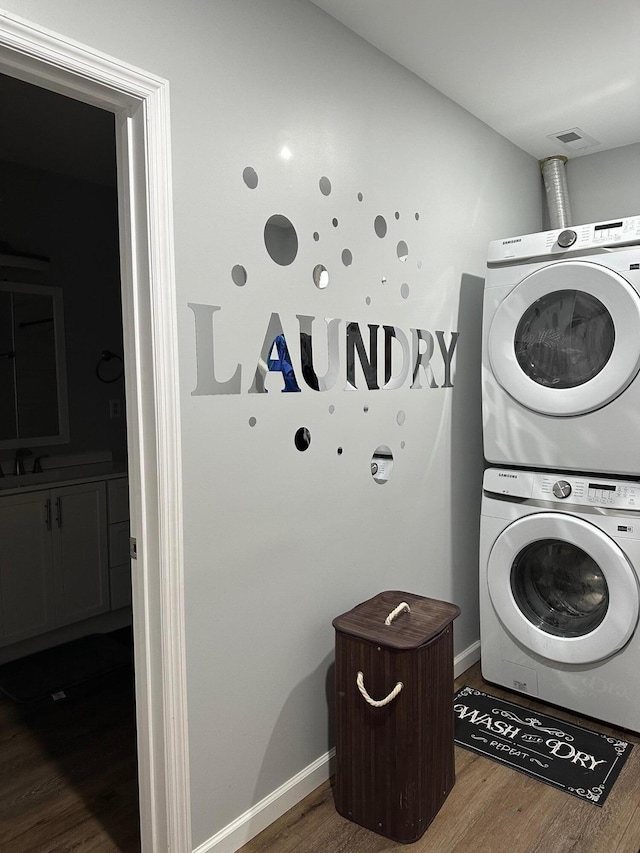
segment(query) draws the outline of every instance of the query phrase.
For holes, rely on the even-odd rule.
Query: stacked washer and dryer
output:
[[[482,674],[488,681],[593,718],[640,732],[640,303],[640,216],[544,232],[490,243],[484,301],[482,374],[484,452],[490,467],[485,471],[481,518],[480,555],[480,597]]]

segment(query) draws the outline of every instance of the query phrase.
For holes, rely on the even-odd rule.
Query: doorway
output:
[[[19,793],[24,809],[4,814],[0,846],[9,850],[26,840],[27,849],[39,849],[54,838],[61,847],[72,846],[81,824],[84,842],[134,852],[140,849],[136,760],[130,561],[128,543],[126,404],[124,390],[122,306],[119,255],[115,121],[112,113],[0,73],[0,95],[5,121],[0,143],[0,183],[4,197],[0,217],[0,272],[2,295],[0,350],[8,355],[0,361],[3,418],[0,427],[0,516],[3,590],[0,629],[0,719],[22,751],[11,752],[11,788]],[[41,780],[40,796],[31,796],[31,775],[36,769]],[[52,298],[60,308],[52,318]],[[34,552],[23,540],[35,541]]]
[[[26,21],[0,12],[0,73],[111,112],[115,118],[120,257],[120,273],[122,281],[124,366],[127,403],[127,443],[133,566],[131,587],[135,653],[135,684],[141,842],[143,851],[191,850],[183,599],[183,560],[181,534],[181,474],[177,344],[170,164],[168,89],[166,81]]]

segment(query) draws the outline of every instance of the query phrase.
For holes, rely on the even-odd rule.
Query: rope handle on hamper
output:
[[[368,693],[364,685],[364,678],[363,674],[360,670],[357,674],[357,687],[367,703],[374,707],[383,707],[392,702],[401,691],[404,686],[402,682],[398,682],[388,696],[381,700],[374,700]]]
[[[402,602],[386,617],[385,621],[385,625],[389,626],[397,616],[401,613],[405,611],[410,613],[410,607],[406,602]]]

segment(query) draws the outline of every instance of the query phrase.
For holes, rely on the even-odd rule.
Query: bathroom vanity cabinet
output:
[[[107,481],[107,503],[110,607],[113,611],[132,604],[131,585],[130,536],[128,478],[123,477]]]
[[[127,477],[101,479],[39,489],[16,489],[10,494],[0,494],[0,646],[6,646],[93,618],[130,603],[130,582],[128,556],[128,518]]]

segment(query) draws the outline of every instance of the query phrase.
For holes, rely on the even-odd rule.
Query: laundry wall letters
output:
[[[459,333],[437,330],[433,333],[421,328],[412,328],[407,332],[397,326],[348,322],[335,318],[325,318],[325,330],[316,334],[324,334],[328,356],[326,372],[319,376],[314,358],[314,315],[297,315],[300,359],[295,359],[278,312],[273,312],[267,322],[263,340],[247,343],[244,350],[251,354],[248,370],[252,378],[250,383],[243,384],[244,365],[240,360],[230,376],[221,377],[216,374],[215,359],[215,331],[218,313],[222,306],[188,303],[194,315],[197,377],[192,396],[203,396],[220,394],[266,393],[265,380],[269,372],[282,374],[282,392],[299,392],[306,388],[320,392],[334,389],[342,372],[343,390],[359,390],[355,361],[361,366],[366,390],[395,390],[407,386],[413,390],[428,388],[453,388],[452,364]]]

